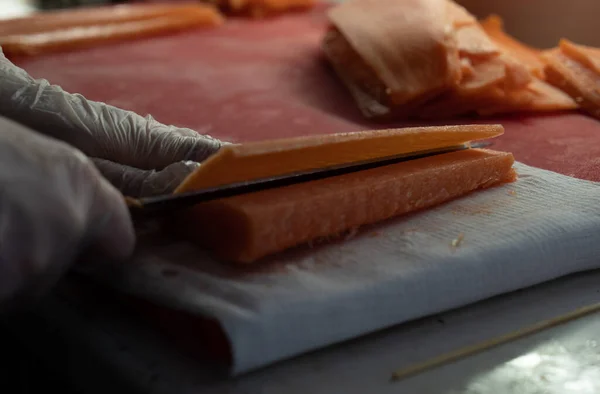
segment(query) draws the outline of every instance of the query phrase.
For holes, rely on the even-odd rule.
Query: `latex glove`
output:
[[[144,118],[135,113],[97,102],[87,100],[79,94],[71,94],[43,79],[36,80],[5,58],[0,49],[0,114],[14,120],[48,136],[67,142],[95,160],[103,174],[116,186],[126,194],[134,196],[156,194],[171,190],[202,161],[221,147],[221,142],[208,136],[199,134],[192,130],[163,125],[149,116]]]
[[[174,163],[159,171],[153,170],[142,170],[100,159],[93,159],[94,163],[104,176],[125,195],[130,196],[148,196],[166,194],[170,193],[180,184],[182,180],[194,170],[200,166],[199,163],[191,161],[183,161]]]
[[[94,252],[116,259],[125,258],[131,254],[134,248],[135,238],[128,211],[121,195],[99,172],[90,160],[81,152],[64,143],[46,137],[0,116],[0,306],[6,306],[9,301],[17,301],[24,297],[39,295],[57,280],[86,246],[92,247]]]

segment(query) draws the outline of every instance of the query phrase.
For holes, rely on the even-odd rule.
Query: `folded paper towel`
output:
[[[95,264],[86,266],[87,273],[127,293],[143,297],[158,303],[218,320],[229,337],[233,354],[232,374],[238,374],[318,348],[414,319],[471,303],[496,295],[529,286],[571,273],[600,267],[600,184],[575,179],[547,171],[516,164],[520,179],[515,183],[479,192],[427,211],[364,229],[343,242],[336,242],[283,254],[250,271],[218,263],[197,248],[185,242],[142,243],[133,264],[117,265]]]

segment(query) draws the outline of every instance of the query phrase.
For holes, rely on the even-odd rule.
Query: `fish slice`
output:
[[[361,161],[291,173],[270,177],[256,179],[182,193],[140,198],[124,197],[131,214],[134,219],[164,216],[200,203],[275,188],[336,176],[369,169],[427,157],[474,148],[483,148],[491,145],[490,141],[480,141],[482,142],[470,143],[438,149],[384,157],[371,160]]]

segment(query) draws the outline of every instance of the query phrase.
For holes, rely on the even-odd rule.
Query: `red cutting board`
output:
[[[370,122],[363,119],[354,103],[328,66],[321,53],[319,45],[326,26],[325,5],[310,12],[288,15],[264,21],[230,19],[223,27],[207,30],[198,30],[176,35],[95,48],[77,52],[13,60],[36,77],[43,77],[67,90],[145,115],[150,114],[161,122],[183,126],[226,140],[237,142],[303,135],[342,132],[405,125]],[[495,142],[494,149],[511,151],[520,162],[585,179],[600,181],[600,122],[579,114],[543,115],[479,120],[485,122],[501,122],[506,128],[506,134]],[[439,123],[474,123],[472,119],[439,121]]]

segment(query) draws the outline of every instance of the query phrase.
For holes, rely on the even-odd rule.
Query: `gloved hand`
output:
[[[5,118],[0,117],[0,307],[41,293],[56,281],[83,248],[89,247],[109,257],[117,259],[127,257],[133,251],[135,238],[129,215],[122,196],[99,172],[88,157],[79,151],[66,144],[39,134]]]
[[[132,112],[123,110],[101,103],[87,100],[81,95],[67,93],[59,87],[51,85],[45,80],[35,80],[22,69],[17,67],[4,57],[0,47],[0,115],[5,116],[48,136],[67,142],[92,158],[105,177],[125,194],[134,197],[158,194],[172,191],[200,162],[219,149],[223,143],[208,136],[200,135],[192,130],[162,125],[149,116],[145,118]]]

